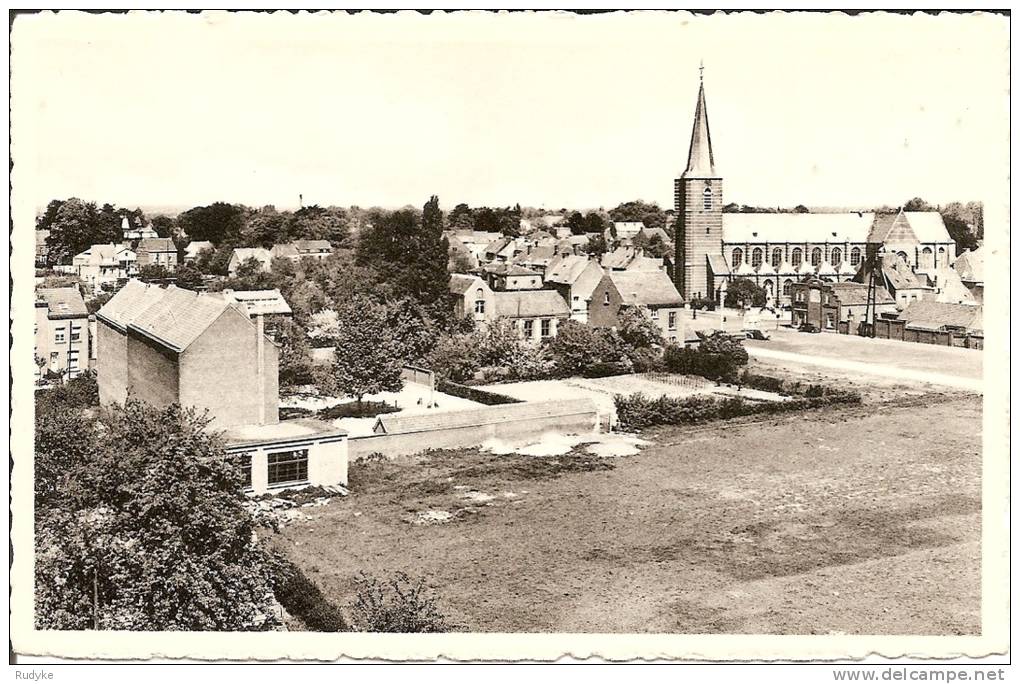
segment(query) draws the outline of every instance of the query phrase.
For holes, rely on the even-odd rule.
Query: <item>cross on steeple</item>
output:
[[[703,83],[703,77],[704,65],[703,58],[700,62],[699,71],[699,81]]]

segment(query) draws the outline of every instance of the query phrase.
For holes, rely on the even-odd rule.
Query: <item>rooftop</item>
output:
[[[82,296],[76,287],[65,287],[63,288],[41,288],[36,291],[36,300],[45,303],[48,310],[48,318],[53,319],[79,318],[88,316],[88,312]]]
[[[523,291],[497,292],[493,293],[495,304],[495,312],[498,317],[520,318],[569,316],[570,310],[562,296],[553,290],[525,290]]]
[[[239,426],[229,428],[222,432],[222,436],[229,449],[267,445],[277,445],[300,446],[304,444],[323,441],[334,441],[342,439],[348,434],[346,430],[338,428],[330,423],[313,419],[301,418],[300,419],[286,420],[274,424]]]
[[[682,297],[666,273],[662,271],[613,271],[606,273],[605,277],[609,278],[621,296],[624,305],[639,306],[682,306],[684,302]]]

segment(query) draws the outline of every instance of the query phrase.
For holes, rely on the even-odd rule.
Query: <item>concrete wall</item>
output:
[[[401,434],[360,436],[349,438],[349,457],[351,461],[356,461],[377,452],[389,457],[414,454],[427,449],[460,448],[478,446],[490,439],[497,439],[511,444],[522,445],[537,440],[543,432],[553,432],[581,434],[596,431],[598,423],[598,414],[594,410],[589,413],[548,417],[539,419],[509,420],[502,423]],[[510,406],[504,405],[498,408],[504,411]]]
[[[157,407],[164,407],[179,401],[178,359],[176,354],[136,332],[128,330],[126,344],[127,349],[126,360],[127,381],[126,388],[128,395]]]
[[[99,319],[96,328],[96,369],[100,403],[105,406],[114,403],[123,404],[126,399],[129,380],[128,375],[128,337]]]
[[[257,337],[256,329],[245,315],[232,308],[228,308],[181,354],[180,401],[182,405],[208,409],[215,428],[223,428],[231,426],[278,422],[278,349],[269,339],[264,340],[265,373],[262,391],[258,386]],[[263,420],[260,421],[260,402],[264,408]]]

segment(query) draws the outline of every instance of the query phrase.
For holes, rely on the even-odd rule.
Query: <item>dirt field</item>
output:
[[[916,397],[903,390],[884,403],[786,416],[766,423],[731,422],[696,428],[661,429],[644,435],[654,443],[638,455],[606,459],[579,450],[557,457],[482,454],[473,450],[387,462],[352,464],[350,496],[307,511],[312,519],[291,523],[273,538],[333,600],[345,605],[352,599],[353,579],[360,570],[380,576],[400,569],[434,586],[441,609],[455,622],[472,631],[594,632],[974,634],[980,629],[980,398],[958,394]]]

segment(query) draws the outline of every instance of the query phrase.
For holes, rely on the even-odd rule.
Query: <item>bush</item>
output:
[[[358,586],[357,598],[350,608],[356,631],[396,633],[431,633],[451,631],[451,627],[444,616],[437,610],[435,599],[430,596],[422,578],[413,583],[405,573],[400,572],[383,582],[362,573],[356,581]]]
[[[318,412],[317,417],[323,420],[334,420],[342,418],[356,418],[373,417],[377,415],[401,411],[399,407],[389,405],[384,402],[367,402],[346,402],[322,409]]]
[[[603,377],[627,374],[631,372],[633,368],[629,363],[623,362],[597,362],[583,369],[581,373],[582,377],[589,378],[599,378]]]
[[[273,589],[276,599],[289,613],[302,621],[308,630],[319,632],[335,632],[348,631],[349,627],[341,609],[326,598],[318,588],[293,562],[276,552],[272,555],[273,575]]]
[[[438,380],[436,388],[439,392],[460,398],[465,399],[486,405],[501,405],[506,404],[521,403],[521,401],[512,397],[444,380]]]
[[[805,410],[839,404],[860,404],[861,396],[857,392],[819,388],[820,394],[778,402],[753,402],[738,398],[717,399],[709,397],[694,397],[683,399],[664,395],[657,398],[650,398],[640,393],[628,396],[616,395],[615,401],[619,423],[624,429],[638,430],[658,425],[681,425],[702,423],[710,421],[752,415],[766,415]]]
[[[740,376],[739,380],[740,384],[753,389],[781,394],[786,393],[785,384],[782,379],[770,376],[754,374],[746,369]]]
[[[670,345],[665,351],[663,357],[663,365],[670,372],[688,375],[697,375],[713,380],[718,380],[733,377],[736,371],[737,365],[732,356],[718,353],[708,353],[699,349],[688,348],[675,345]]]

